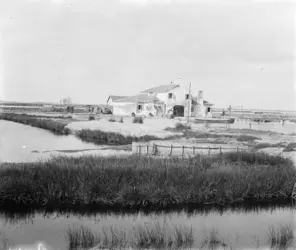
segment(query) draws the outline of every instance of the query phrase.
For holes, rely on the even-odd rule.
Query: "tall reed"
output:
[[[102,232],[94,233],[87,227],[69,228],[66,233],[69,250],[86,249],[90,249],[94,250],[99,249],[188,249],[192,247],[194,243],[193,233],[191,227],[170,226],[165,223],[156,222],[147,224],[144,226],[137,225],[129,234],[125,231],[117,226],[111,226],[107,228],[103,228]]]
[[[174,205],[185,205],[228,204],[239,202],[275,202],[290,201],[296,177],[295,169],[291,161],[278,157],[268,157],[260,164],[252,164],[256,162],[261,162],[262,155],[257,155],[246,153],[235,153],[224,156],[210,157],[197,156],[187,159],[170,158],[164,159],[146,158],[134,156],[124,158],[112,157],[98,157],[86,156],[78,158],[61,157],[42,162],[32,163],[10,163],[2,164],[0,171],[0,207],[8,208],[14,207],[19,209],[27,207],[34,208],[80,208],[86,206],[113,207],[150,207],[167,208]]]

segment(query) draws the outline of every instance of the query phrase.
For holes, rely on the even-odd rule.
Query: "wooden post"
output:
[[[149,145],[147,143],[147,155],[149,155]]]
[[[139,155],[141,155],[141,145],[139,145]]]
[[[182,158],[184,155],[184,146],[182,146]]]
[[[220,154],[222,157],[222,149],[220,145]]]
[[[193,155],[195,155],[195,146],[193,146]]]
[[[170,149],[170,154],[168,155],[172,156],[173,147],[172,143]]]
[[[239,148],[237,146],[237,152],[239,152]]]
[[[208,147],[208,155],[210,155],[210,147]]]

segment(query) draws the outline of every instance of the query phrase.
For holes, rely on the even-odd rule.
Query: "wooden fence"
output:
[[[221,155],[227,151],[229,152],[232,151],[240,152],[244,151],[248,151],[248,149],[239,147],[210,147],[188,146],[166,145],[152,144],[147,144],[133,143],[132,150],[134,154],[141,155],[153,155],[155,156],[160,155],[169,156],[169,157],[174,155],[176,156],[180,156],[184,157],[186,155],[196,155],[197,153],[201,154],[200,153],[208,155],[219,154]],[[164,148],[169,150],[167,151],[169,152],[164,153],[160,150]]]

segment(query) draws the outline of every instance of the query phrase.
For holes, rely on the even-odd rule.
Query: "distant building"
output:
[[[142,91],[141,93],[135,96],[125,97],[127,96],[108,96],[107,105],[113,106],[113,115],[149,115],[158,116],[171,115],[182,117],[186,116],[197,117],[212,117],[212,112],[211,108],[212,104],[203,99],[203,92],[199,91],[197,96],[194,96],[194,92],[189,94],[189,88],[186,86],[181,86],[177,84],[170,84],[166,85],[162,85]]]
[[[60,101],[60,104],[65,105],[71,105],[72,103],[72,101],[70,97],[68,97],[64,98],[66,97],[62,98]]]
[[[155,96],[165,103],[164,112],[167,115],[172,114],[176,116],[182,117],[186,116],[197,117],[212,117],[211,106],[213,105],[203,99],[203,92],[199,91],[197,97],[193,91],[189,92],[189,86],[183,86],[176,84],[171,83],[167,85],[163,85],[145,90],[141,92],[146,94],[150,96]]]

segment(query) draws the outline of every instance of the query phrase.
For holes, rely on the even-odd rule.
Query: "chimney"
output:
[[[204,91],[200,90],[198,92],[198,99],[203,99],[203,92]]]

